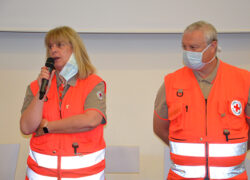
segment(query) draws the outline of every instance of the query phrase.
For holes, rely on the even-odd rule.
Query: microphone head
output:
[[[54,69],[54,59],[50,57],[48,58],[47,59],[47,60],[45,64],[45,66],[49,68]]]

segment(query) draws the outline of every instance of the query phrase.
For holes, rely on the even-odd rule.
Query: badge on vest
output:
[[[177,93],[175,94],[179,97],[182,97],[183,95],[183,89],[178,89]]]
[[[231,109],[233,114],[237,116],[241,115],[242,111],[242,106],[241,102],[237,100],[233,100],[231,104]]]

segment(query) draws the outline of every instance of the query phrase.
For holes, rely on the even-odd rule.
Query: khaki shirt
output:
[[[103,125],[106,121],[106,96],[104,92],[105,90],[105,86],[104,82],[100,82],[100,83],[96,85],[94,89],[89,93],[85,101],[84,108],[84,110],[91,109],[98,109],[104,116],[102,121]],[[34,96],[29,85],[26,90],[26,92],[23,104],[21,111],[22,114],[27,107],[28,107],[32,100],[33,100]],[[62,94],[62,100],[70,86],[75,86],[76,82],[76,76],[75,76],[71,78],[65,86],[63,91]],[[61,82],[59,78],[58,74],[56,74],[57,82],[57,87],[58,91],[60,86],[61,86]],[[101,99],[99,95],[101,91],[103,95]]]
[[[168,118],[168,109],[166,101],[166,99],[165,84],[163,83],[158,91],[155,101],[154,109],[156,114],[161,118],[167,120]],[[213,80],[215,79],[219,65],[219,60],[216,66],[216,67],[210,75],[204,79],[201,77],[200,77],[198,73],[194,71],[193,72],[197,80],[204,97],[206,99],[208,98],[210,90],[213,84]],[[250,91],[249,89],[248,101],[245,111],[247,116],[250,117]]]

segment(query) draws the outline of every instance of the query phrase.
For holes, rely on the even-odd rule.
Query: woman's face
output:
[[[56,70],[59,72],[63,69],[64,65],[66,64],[70,57],[73,51],[72,45],[68,42],[61,41],[57,42],[50,41],[48,48],[49,56],[53,58],[55,61],[54,65]]]

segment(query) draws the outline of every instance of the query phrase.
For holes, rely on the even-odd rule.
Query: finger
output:
[[[38,137],[39,136],[37,131],[35,134],[35,137]]]
[[[49,91],[51,84],[51,82],[55,73],[55,71],[54,69],[51,73],[50,78],[49,76],[49,81],[46,91],[46,92],[45,94],[46,96]]]
[[[47,67],[45,66],[43,67],[42,67],[37,79],[40,87],[41,85],[41,83],[42,79],[46,79],[49,80],[50,76],[50,74]]]
[[[42,67],[40,72],[38,76],[38,78],[43,79],[41,78],[49,79],[49,76],[50,74],[46,67]]]
[[[40,77],[42,78],[49,79],[50,75],[50,73],[47,67],[43,67],[41,68]]]
[[[50,79],[49,80],[51,81],[55,73],[55,69],[54,71],[53,69],[50,75]]]
[[[35,133],[35,137],[37,137],[43,135],[43,132],[41,128],[39,127]]]

